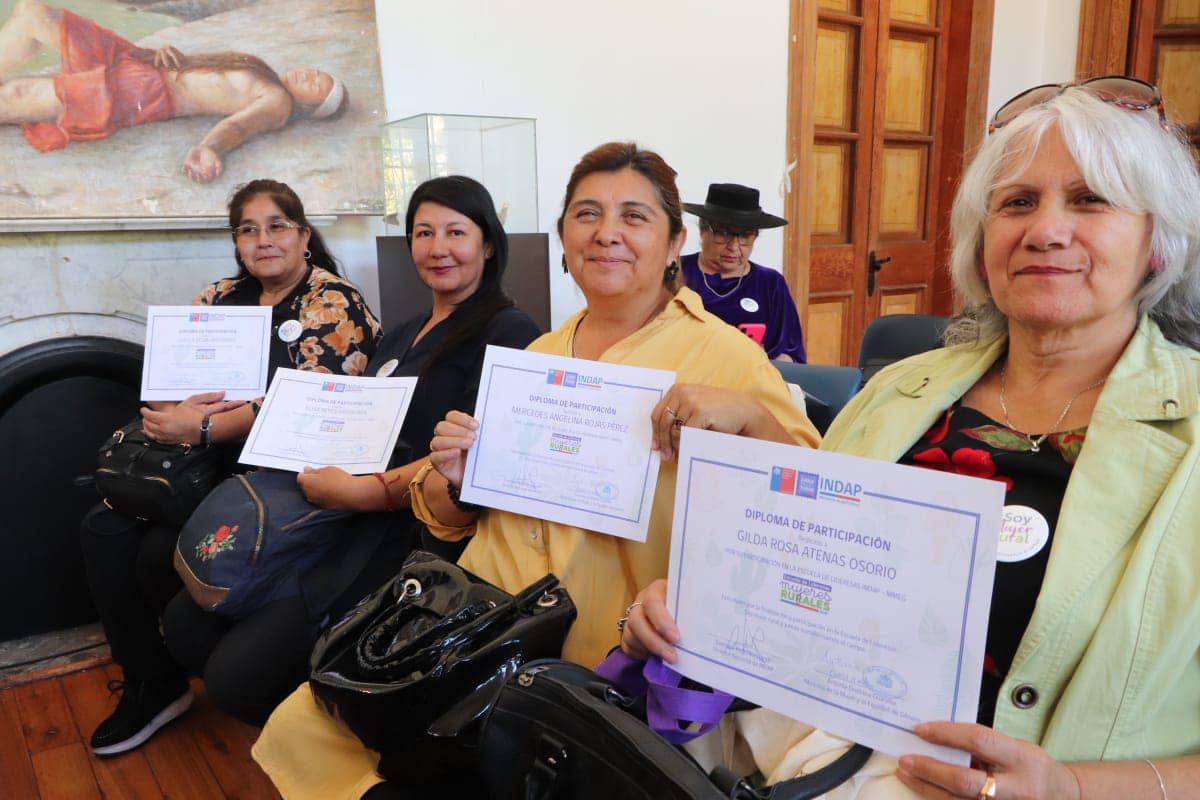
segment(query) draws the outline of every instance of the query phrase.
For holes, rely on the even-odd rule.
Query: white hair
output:
[[[1045,103],[1025,111],[988,138],[964,174],[953,205],[950,224],[952,243],[950,270],[956,299],[963,310],[946,331],[946,345],[971,345],[991,340],[1007,332],[1007,318],[995,304],[981,275],[983,236],[991,195],[1000,182],[1024,171],[1033,159],[1044,134],[1056,128],[1090,188],[1118,209],[1150,216],[1152,223],[1150,255],[1157,268],[1149,272],[1136,297],[1139,315],[1150,314],[1170,340],[1200,350],[1200,175],[1187,142],[1175,128],[1163,128],[1152,111],[1133,111],[1099,99],[1074,87]]]

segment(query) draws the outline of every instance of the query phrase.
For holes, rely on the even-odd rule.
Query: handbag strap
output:
[[[721,792],[733,800],[810,800],[821,797],[852,778],[866,763],[873,753],[872,749],[856,743],[834,761],[813,772],[759,789],[726,767],[720,766],[713,769],[709,777]]]
[[[708,732],[718,723],[735,698],[731,695],[718,690],[704,691],[680,687],[683,676],[654,656],[643,662],[636,661],[617,648],[594,671],[632,696],[646,695],[647,725],[671,744],[683,744]],[[697,729],[689,729],[692,723],[701,723]]]

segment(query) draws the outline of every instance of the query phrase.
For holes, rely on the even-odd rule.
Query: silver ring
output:
[[[623,633],[623,632],[633,610],[637,607],[643,605],[643,603],[636,600],[626,608],[624,616],[619,619],[616,624],[616,628],[619,633]]]

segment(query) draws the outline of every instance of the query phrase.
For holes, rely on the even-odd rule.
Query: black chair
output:
[[[870,322],[865,331],[860,348],[858,365],[862,373],[864,385],[881,369],[891,363],[919,353],[938,348],[949,321],[948,317],[919,314],[897,314],[878,317]]]
[[[861,386],[862,373],[858,368],[826,365],[802,364],[779,361],[771,361],[787,383],[798,385],[805,392],[806,414],[823,436],[835,417]]]

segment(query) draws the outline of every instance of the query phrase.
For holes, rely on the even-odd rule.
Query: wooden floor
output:
[[[107,683],[121,674],[110,662],[0,688],[0,796],[5,800],[144,800],[255,800],[279,798],[266,776],[250,758],[249,751],[258,731],[217,711],[203,694],[203,683],[192,682],[198,700],[186,714],[162,728],[146,745],[117,757],[97,758],[86,745],[93,728],[114,709],[117,697],[109,693]]]

